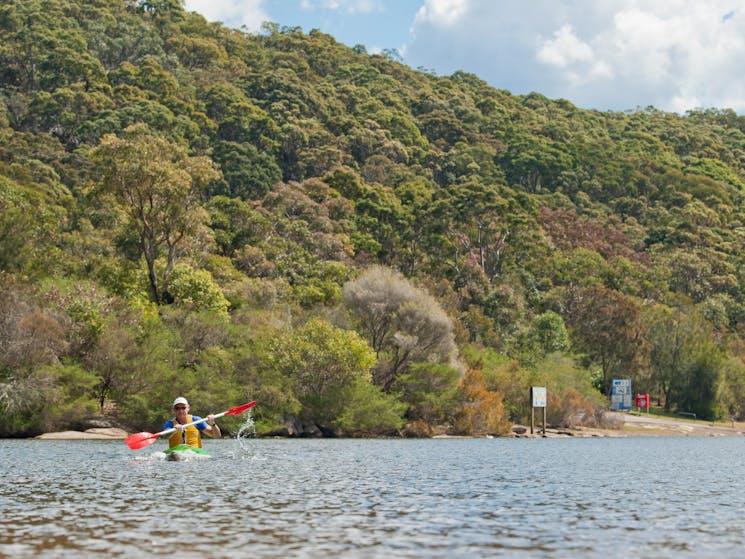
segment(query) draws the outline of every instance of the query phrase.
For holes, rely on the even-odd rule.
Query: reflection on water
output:
[[[604,439],[296,440],[207,440],[204,446],[216,456],[212,461],[168,462],[158,459],[158,444],[133,452],[121,441],[30,441],[0,440],[0,509],[4,520],[0,538],[0,557],[160,557],[173,552],[184,558],[397,557],[649,557],[736,557],[741,555],[745,537],[741,521],[745,491],[742,438],[612,438]]]

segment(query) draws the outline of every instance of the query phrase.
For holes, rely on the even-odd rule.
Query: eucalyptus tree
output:
[[[622,293],[599,286],[591,286],[584,288],[571,288],[566,301],[566,318],[569,325],[573,347],[584,354],[586,362],[599,368],[601,378],[599,387],[603,393],[608,393],[611,379],[619,375],[635,377],[646,369],[648,344],[647,339],[647,328],[642,318],[641,306],[637,300]]]
[[[704,417],[712,418],[716,413],[716,408],[720,386],[720,375],[725,363],[724,354],[718,346],[712,325],[699,313],[692,308],[673,308],[662,305],[656,305],[645,310],[645,319],[649,327],[647,336],[650,346],[650,364],[651,378],[666,410],[674,410],[694,412]],[[729,363],[725,373],[732,373],[731,364]]]
[[[200,203],[200,196],[210,183],[219,179],[220,173],[209,158],[201,156],[190,156],[184,148],[153,132],[146,125],[135,125],[126,129],[121,137],[106,135],[91,155],[99,165],[101,191],[112,195],[121,208],[126,220],[125,226],[137,234],[138,255],[146,261],[151,297],[158,304],[170,299],[168,292],[168,281],[180,251],[184,250],[207,225],[208,215]],[[163,272],[158,273],[157,260],[162,257],[166,258]]]

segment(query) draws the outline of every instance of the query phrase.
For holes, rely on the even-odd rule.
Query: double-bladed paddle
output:
[[[145,432],[136,433],[128,436],[125,440],[126,444],[133,450],[139,449],[154,443],[157,438],[163,435],[171,434],[177,430],[176,427],[153,434]],[[219,418],[226,415],[239,415],[256,405],[256,401],[253,401],[233,408],[221,413],[213,415],[215,419]],[[184,425],[182,427],[187,427],[207,420],[203,418]]]

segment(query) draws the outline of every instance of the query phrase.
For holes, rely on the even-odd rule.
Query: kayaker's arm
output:
[[[210,414],[207,418],[207,424],[209,428],[204,431],[211,437],[216,438],[221,437],[221,432],[219,427],[215,421],[214,415]]]

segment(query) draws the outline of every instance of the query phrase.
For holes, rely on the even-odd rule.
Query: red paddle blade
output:
[[[126,444],[132,449],[135,450],[145,447],[154,443],[158,436],[157,434],[153,434],[146,432],[139,432],[141,433],[136,433],[129,436],[125,439]]]
[[[248,403],[231,409],[225,412],[225,415],[239,415],[243,413],[256,405],[256,400]]]

